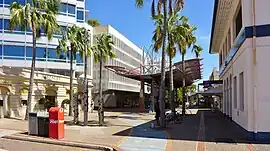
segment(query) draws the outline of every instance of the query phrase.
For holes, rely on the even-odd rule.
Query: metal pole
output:
[[[143,99],[143,92],[142,88],[143,90],[142,76],[142,61],[143,57],[140,62],[140,93],[139,100],[140,112],[142,112],[143,106],[142,107]],[[143,56],[142,57],[144,56],[144,50],[143,52]],[[142,49],[143,51],[143,48]]]
[[[151,83],[152,81],[151,86],[151,93],[152,99],[151,97],[152,101],[151,99],[152,103],[152,110],[153,112],[155,108],[155,104],[154,100],[155,102],[154,95],[154,88],[155,90],[154,84],[154,80],[152,76],[152,80]],[[152,50],[151,62],[152,66],[152,73],[151,73],[153,76],[154,72],[154,63],[153,52],[153,48]]]

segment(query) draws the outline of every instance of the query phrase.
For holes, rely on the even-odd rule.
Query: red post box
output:
[[[64,112],[63,108],[55,107],[51,107],[49,110],[49,137],[55,139],[59,139],[64,138]]]

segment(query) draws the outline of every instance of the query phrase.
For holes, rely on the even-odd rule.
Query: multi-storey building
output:
[[[250,139],[265,140],[270,140],[270,117],[268,119],[270,102],[270,93],[268,92],[270,72],[267,69],[270,62],[268,57],[270,54],[269,47],[270,33],[270,17],[269,19],[270,10],[268,7],[270,4],[270,0],[215,0],[214,13],[210,49],[210,53],[219,53],[220,77],[223,81],[223,107],[221,108],[222,112],[232,119],[235,122],[245,129]]]
[[[140,88],[140,82],[123,76],[121,76],[104,68],[102,70],[103,75],[102,80],[102,88],[104,92],[104,103],[105,107],[122,107],[126,105],[134,105],[138,104]],[[114,43],[113,48],[114,53],[115,53],[117,58],[109,59],[104,65],[123,67],[127,69],[133,69],[139,73],[141,61],[143,56],[143,50],[138,47],[130,41],[124,36],[112,27],[109,25],[107,26],[94,27],[94,44],[95,42],[95,37],[101,34],[107,34],[111,35]],[[95,63],[93,70],[93,75],[94,93],[97,93],[99,89],[98,82],[99,84],[99,72],[100,72],[98,63]],[[95,101],[95,105],[97,105],[98,95],[96,94],[94,99]]]
[[[17,117],[23,117],[23,111],[26,105],[29,73],[29,70],[31,66],[32,52],[32,38],[31,31],[28,27],[27,31],[23,31],[18,28],[11,32],[9,28],[10,11],[9,10],[10,4],[15,0],[5,0],[0,2],[0,60],[0,66],[1,70],[0,79],[0,105],[2,105],[4,110],[3,114],[6,116]],[[32,110],[38,109],[37,101],[42,97],[46,97],[49,99],[55,100],[60,107],[62,101],[68,98],[69,88],[69,74],[70,66],[68,54],[60,54],[59,57],[56,53],[56,48],[58,44],[58,39],[62,35],[54,35],[54,38],[50,41],[43,35],[37,40],[36,59],[36,69],[32,103]],[[57,21],[63,31],[65,30],[67,26],[71,26],[75,24],[81,27],[84,27],[92,33],[92,27],[85,23],[87,11],[85,8],[86,0],[62,0],[59,8],[60,12],[57,16]],[[78,86],[80,82],[76,79],[83,71],[84,60],[78,54],[75,59],[73,68],[76,76],[74,83],[78,93],[83,90]],[[89,59],[87,72],[90,80],[90,84],[91,86],[92,72],[92,59]],[[25,5],[28,0],[17,0],[18,3]],[[18,78],[9,76],[13,74],[18,76]],[[90,90],[88,94],[92,94]]]

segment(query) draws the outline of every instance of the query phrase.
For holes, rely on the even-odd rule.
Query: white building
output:
[[[104,103],[105,107],[123,107],[126,105],[134,105],[138,104],[140,88],[140,82],[123,76],[117,75],[116,73],[112,72],[107,69],[103,68],[102,83],[102,88],[104,92]],[[104,65],[123,67],[127,69],[134,69],[134,71],[140,71],[140,66],[143,55],[143,50],[138,47],[129,40],[115,29],[109,25],[105,26],[95,27],[94,32],[94,43],[95,41],[95,37],[101,34],[107,34],[111,35],[114,43],[113,47],[113,51],[114,51],[117,57],[113,59],[109,59]],[[94,90],[93,88],[94,93],[98,93],[99,87],[98,85],[99,81],[99,63],[94,64],[93,73],[94,77],[93,78]],[[98,95],[95,95],[95,105],[97,105],[98,99]]]
[[[270,140],[270,119],[268,116],[270,112],[269,108],[270,104],[270,93],[268,92],[270,72],[268,68],[270,61],[268,57],[270,54],[269,47],[270,35],[270,8],[269,10],[270,0],[215,0],[210,53],[219,53],[220,77],[223,81],[223,105],[222,112],[228,116],[244,129],[245,129],[250,139],[263,140]]]
[[[10,5],[15,0],[6,0],[1,2],[0,7],[0,66],[2,74],[0,74],[0,80],[5,82],[0,82],[0,104],[3,104],[4,108],[4,115],[14,117],[23,117],[24,115],[16,111],[21,109],[25,105],[27,92],[23,91],[28,89],[27,82],[29,85],[28,79],[24,77],[29,71],[21,69],[28,69],[31,67],[32,51],[32,39],[31,30],[23,31],[16,29],[12,32],[9,29],[9,25],[10,13],[9,9]],[[45,79],[39,84],[35,79],[34,86],[32,104],[32,110],[35,109],[35,106],[40,98],[45,96],[56,101],[60,105],[63,100],[69,98],[69,82],[65,79],[69,79],[70,67],[69,58],[67,54],[56,55],[56,48],[58,44],[58,38],[62,35],[54,35],[54,38],[49,42],[46,37],[43,36],[37,40],[36,59],[36,71],[35,76],[50,77],[50,78]],[[92,27],[85,23],[86,17],[85,0],[61,0],[59,16],[57,14],[57,21],[63,30],[65,30],[67,26],[71,26],[75,24],[79,26],[84,27],[92,33]],[[83,73],[83,59],[77,54],[73,69],[75,70],[77,83],[78,82],[77,78]],[[88,59],[88,69],[89,85],[91,85],[92,77],[92,59]],[[10,72],[8,68],[15,72],[15,75],[19,73],[26,73],[20,78],[12,77],[7,77],[9,72]],[[27,0],[17,0],[20,4],[25,5]],[[54,85],[52,89],[45,86],[50,84]],[[64,80],[59,83],[54,79]],[[82,91],[78,86],[76,92]],[[49,94],[49,89],[53,91],[54,92]],[[91,89],[89,89],[89,94],[91,94]],[[55,80],[50,81],[51,77]],[[38,93],[34,93],[38,90]]]

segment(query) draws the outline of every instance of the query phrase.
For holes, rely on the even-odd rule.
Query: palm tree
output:
[[[116,56],[112,50],[113,49],[112,45],[114,44],[110,35],[102,34],[96,38],[96,46],[95,44],[92,48],[92,51],[95,63],[99,62],[99,72],[100,70],[99,77],[99,97],[98,106],[99,106],[98,110],[99,120],[99,124],[102,125],[104,124],[104,114],[103,105],[102,88],[102,70],[103,62],[106,62],[108,58],[115,58]]]
[[[95,27],[100,26],[100,22],[98,20],[94,19],[90,19],[86,22],[89,22],[87,23],[93,27]]]
[[[16,2],[13,2],[10,7],[11,18],[10,19],[10,27],[12,31],[15,27],[19,27],[24,30],[26,30],[29,26],[32,31],[32,41],[33,45],[32,58],[31,70],[29,83],[28,98],[25,119],[28,119],[28,112],[31,112],[32,93],[35,67],[36,55],[36,41],[40,36],[41,29],[44,29],[44,33],[50,41],[53,37],[53,33],[58,31],[59,27],[56,21],[56,14],[58,14],[60,1],[58,0],[32,0],[32,3],[28,2],[23,6]]]
[[[83,100],[84,104],[84,125],[85,127],[88,123],[88,103],[89,105],[88,96],[88,89],[87,72],[87,67],[88,59],[87,59],[91,54],[91,35],[89,31],[87,29],[83,28],[82,33],[82,38],[83,36],[82,42],[83,46],[84,46],[82,51],[79,52],[83,53],[83,55],[85,60],[84,61],[84,102]]]
[[[184,0],[152,0],[152,7],[151,5],[152,16],[153,18],[156,14],[156,8],[157,8],[158,13],[157,14],[161,14],[161,10],[163,10],[163,18],[162,43],[162,51],[161,74],[160,84],[159,97],[159,102],[161,113],[160,117],[161,119],[160,123],[161,127],[165,127],[165,104],[164,100],[165,94],[165,75],[166,49],[167,28],[167,6],[169,9],[169,13],[172,14],[174,9],[179,10],[182,8],[183,8],[184,2]],[[136,0],[136,6],[139,7],[143,7],[144,3],[144,0]],[[156,6],[156,2],[157,2],[157,6]],[[168,3],[169,1],[169,5],[168,7]]]
[[[56,49],[58,55],[62,52],[68,53],[70,58],[70,91],[69,95],[70,99],[69,110],[69,115],[74,117],[74,123],[77,124],[78,122],[78,100],[73,100],[73,94],[74,96],[73,87],[73,76],[74,72],[73,67],[74,56],[76,56],[77,52],[79,52],[82,58],[84,54],[84,36],[82,33],[83,29],[75,25],[71,26],[68,26],[66,32],[64,32],[62,37],[58,40],[59,42],[59,44]],[[73,114],[73,107],[74,109],[74,115]],[[69,47],[68,43],[69,41],[70,45]]]
[[[83,34],[85,38],[83,39],[84,45],[83,43],[84,47],[85,50],[82,52],[85,52],[84,59],[85,59],[84,64],[84,125],[85,127],[88,123],[88,106],[89,102],[88,97],[88,89],[87,72],[87,67],[88,57],[89,57],[91,52],[91,48],[90,43],[91,45],[91,40],[90,38],[91,36],[89,32],[85,29],[83,30]],[[97,21],[99,20],[88,20],[88,24],[92,26],[93,27],[99,26],[101,24]]]
[[[182,111],[182,115],[185,115],[185,110],[186,96],[185,98],[186,93],[185,88],[186,84],[185,77],[186,79],[185,66],[185,57],[187,48],[193,47],[192,50],[192,52],[194,52],[197,58],[198,57],[199,57],[200,52],[202,51],[202,47],[196,44],[196,38],[194,32],[197,28],[188,24],[188,19],[185,19],[182,25],[184,27],[188,28],[188,31],[183,33],[181,36],[179,33],[178,39],[179,37],[178,44],[179,50],[182,57],[182,65],[183,79],[182,83],[183,91],[183,97]]]

